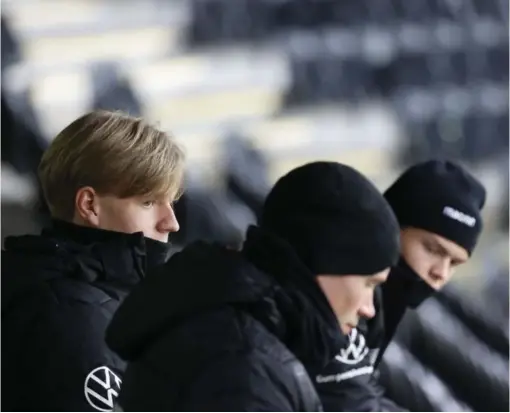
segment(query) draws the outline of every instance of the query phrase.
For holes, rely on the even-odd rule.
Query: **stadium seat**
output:
[[[410,411],[426,411],[431,412],[450,411],[454,412],[461,411],[473,411],[470,407],[454,396],[448,386],[432,371],[424,365],[404,347],[396,342],[391,342],[376,373],[379,377],[379,381],[386,391],[384,395]]]
[[[268,169],[267,161],[262,154],[251,145],[250,141],[240,136],[230,135],[223,143],[224,152],[225,178],[227,191],[233,196],[237,198],[251,209],[256,216],[258,217],[262,210],[263,203],[270,189],[270,185],[268,179]]]
[[[120,74],[115,64],[105,63],[94,65],[92,73],[93,87],[95,96],[93,105],[94,109],[119,110],[126,112],[134,116],[140,116],[142,112],[141,103],[135,94],[126,78]]]
[[[449,285],[436,295],[437,300],[442,304],[453,314],[461,320],[476,336],[490,347],[497,351],[503,356],[509,358],[509,336],[500,326],[499,320],[495,319],[484,305],[483,301],[476,297],[472,297],[466,292],[453,285]],[[505,297],[508,298],[508,290]]]
[[[486,53],[488,66],[488,71],[487,76],[490,80],[495,81],[508,83],[509,77],[509,54],[508,43],[504,43],[495,47],[488,49]]]
[[[1,66],[2,72],[6,68],[20,61],[21,57],[21,52],[18,38],[16,36],[13,32],[7,17],[2,15],[1,18],[0,28],[1,32]]]
[[[396,88],[417,86],[424,87],[429,86],[432,82],[432,76],[433,76],[430,65],[430,56],[422,53],[407,53],[398,56],[394,65],[396,85]]]
[[[504,5],[505,1],[495,0],[483,0],[485,1],[470,0],[469,2],[473,10],[478,17],[484,18],[488,18],[496,20],[504,20],[504,14],[508,15],[508,2],[506,2],[506,11]]]
[[[430,63],[430,68],[434,83],[440,86],[447,87],[451,85],[463,86],[467,84],[468,80],[469,62],[467,53],[463,50],[457,51],[441,51],[431,56]]]
[[[446,307],[431,298],[421,305],[418,311],[407,314],[400,326],[395,339],[405,347],[426,366],[436,373],[451,389],[455,396],[468,404],[476,411],[506,411],[509,403],[508,359],[493,351],[480,340],[457,318],[449,313]]]

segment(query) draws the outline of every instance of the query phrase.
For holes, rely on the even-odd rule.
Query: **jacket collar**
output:
[[[43,230],[41,236],[28,235],[19,237],[8,237],[5,241],[6,251],[32,253],[31,259],[44,265],[48,265],[54,270],[72,273],[72,277],[82,279],[89,282],[101,281],[114,282],[125,284],[135,284],[144,276],[147,269],[163,262],[167,257],[169,244],[146,239],[141,232],[130,234],[85,227],[62,221],[54,220],[49,228]]]
[[[330,362],[341,348],[347,343],[346,338],[342,333],[336,317],[326,297],[320,288],[313,275],[301,261],[290,245],[273,234],[256,226],[252,226],[248,229],[246,242],[243,247],[243,252],[248,260],[260,270],[275,280],[282,288],[282,294],[277,294],[277,306],[282,315],[282,320],[286,324],[285,328],[284,337],[280,337],[289,348],[303,363],[311,375],[318,372]]]

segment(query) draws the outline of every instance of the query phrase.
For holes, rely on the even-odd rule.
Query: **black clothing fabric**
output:
[[[432,160],[412,166],[401,175],[385,193],[386,198],[398,219],[401,228],[409,226],[423,229],[442,236],[456,243],[472,253],[483,227],[481,213],[486,201],[486,191],[483,185],[473,176],[461,166],[449,161]]]
[[[341,349],[335,358],[315,379],[315,383],[326,411],[400,411],[404,410],[391,401],[384,397],[384,393],[374,373],[408,309],[414,309],[436,292],[401,258],[391,271],[387,281],[380,288],[382,299],[375,302],[377,316],[373,319],[362,323],[351,333],[347,347]],[[424,229],[441,235],[457,243],[472,252],[482,227],[480,212],[485,202],[485,190],[481,184],[458,165],[445,161],[429,161],[410,168],[386,191],[385,196],[397,216],[401,228],[411,226]]]
[[[167,263],[141,282],[119,308],[107,332],[107,341],[110,347],[129,363],[118,402],[123,411],[319,411],[321,405],[309,376],[312,372],[323,368],[343,344],[345,339],[325,296],[288,244],[279,238],[253,226],[249,231],[242,253],[202,242],[192,244],[173,256]]]
[[[324,380],[330,380],[325,382],[317,381],[316,386],[325,411],[330,412],[398,412],[407,410],[385,396],[384,391],[378,380],[373,374],[373,370],[367,361],[361,364],[367,364],[367,366],[348,367],[337,360],[331,364],[320,378]]]
[[[157,265],[164,257],[167,244],[145,239],[142,233],[126,234],[83,227],[55,220],[52,227],[42,231],[42,235],[26,235],[6,238],[2,258],[1,292],[2,296],[2,411],[109,411],[113,409],[113,400],[118,393],[124,364],[106,345],[104,338],[106,328],[118,306],[133,286],[142,279],[148,267]],[[110,384],[101,385],[97,380]]]
[[[408,265],[406,261],[401,257],[397,266],[393,268],[388,279],[387,283],[383,284],[382,288],[383,294],[387,303],[404,300],[407,307],[415,309],[424,301],[433,295],[436,291]],[[387,319],[386,325],[392,325]]]
[[[408,309],[415,309],[434,294],[435,290],[430,286],[401,258],[398,266],[392,269],[388,278],[387,282],[382,285],[382,299],[384,315],[384,330],[383,337],[380,343],[377,358],[375,364],[377,366],[382,358],[387,347],[393,338],[402,319]]]
[[[370,320],[361,320],[357,328],[352,330],[349,335],[349,342],[339,352],[330,364],[318,374],[314,376],[315,384],[325,411],[335,412],[340,411],[356,411],[360,412],[371,411],[381,412],[390,411],[407,411],[385,396],[385,391],[379,383],[374,370],[373,362],[377,354],[379,346],[384,338],[384,313],[382,303],[381,289],[376,289],[375,306],[377,310],[377,316]]]
[[[357,329],[353,330],[349,336],[349,342],[346,347],[342,348],[335,358],[320,374],[315,376],[315,384],[319,393],[325,411],[404,411],[406,410],[384,396],[384,390],[374,375],[374,371],[378,366],[384,354],[408,308],[415,308],[434,293],[434,290],[419,277],[401,257],[397,266],[392,269],[386,282],[376,291],[374,303],[376,308],[376,315],[373,319],[361,322]]]
[[[372,275],[396,264],[400,247],[398,222],[393,212],[382,195],[368,179],[351,167],[336,162],[313,162],[295,169],[279,179],[267,197],[260,221],[260,226],[273,232],[289,242],[312,274],[321,274],[344,275],[349,274]]]
[[[295,309],[287,309],[288,316],[283,312],[284,321],[287,325],[287,334],[285,338],[285,343],[311,373],[323,367],[332,359],[338,350],[339,346],[346,344],[346,337],[342,334],[336,317],[319,285],[311,275],[309,269],[304,266],[292,247],[285,241],[269,232],[252,225],[248,231],[243,251],[247,259],[259,269],[275,278],[288,294],[293,296],[297,304],[301,302],[309,308],[310,312],[303,311],[298,318]],[[284,302],[281,302],[281,312],[284,308]]]

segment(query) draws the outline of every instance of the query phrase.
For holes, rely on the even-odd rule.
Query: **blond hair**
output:
[[[142,118],[135,118],[118,112],[102,111],[94,111],[75,120],[58,134],[44,154],[40,163],[38,172],[45,198],[53,217],[71,221],[75,211],[75,199],[77,190],[88,185],[101,195],[112,195],[121,198],[136,196],[163,196],[176,197],[181,189],[184,165],[184,153],[170,135],[147,123]]]

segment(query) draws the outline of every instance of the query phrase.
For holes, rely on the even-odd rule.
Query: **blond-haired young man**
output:
[[[2,258],[2,410],[17,411],[110,411],[119,390],[124,364],[104,343],[105,330],[118,305],[150,267],[157,265],[167,258],[169,233],[178,231],[179,226],[173,211],[173,202],[179,195],[183,175],[184,155],[171,136],[140,119],[114,112],[94,111],[74,121],[57,135],[44,155],[39,167],[39,177],[53,220],[52,226],[38,235],[7,237]]]

